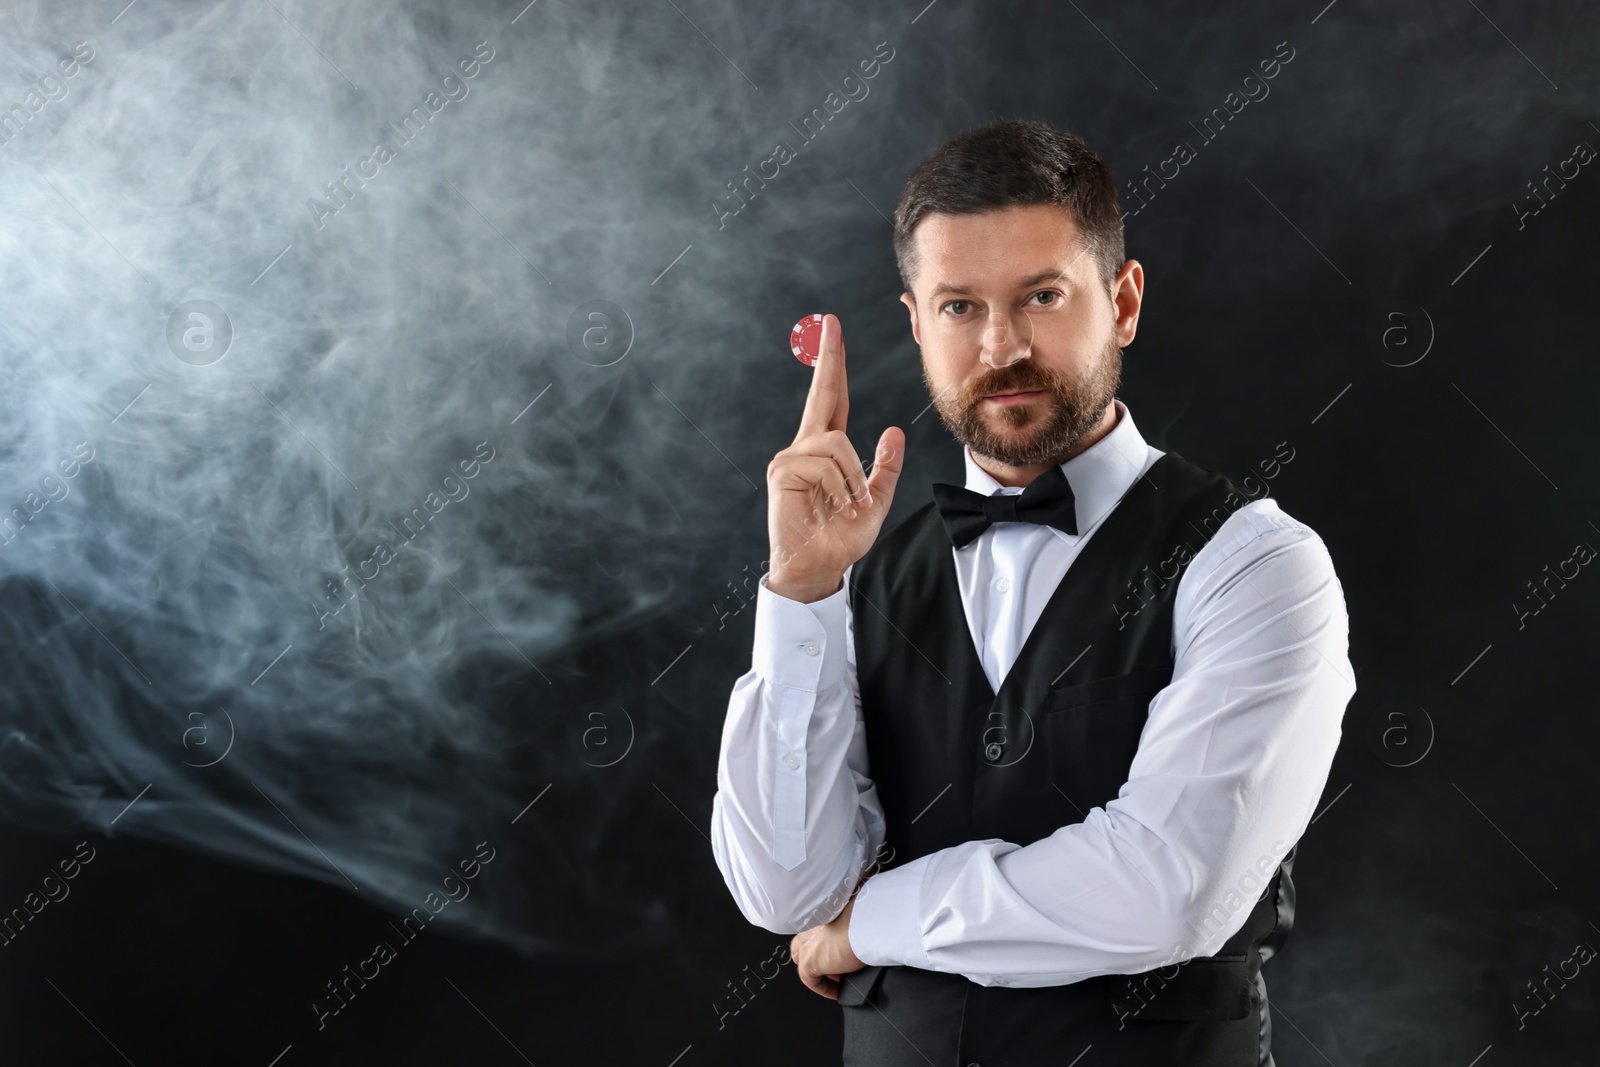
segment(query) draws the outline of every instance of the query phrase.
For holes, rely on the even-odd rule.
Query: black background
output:
[[[424,226],[395,301],[423,300],[432,268],[469,245],[504,265],[474,292],[512,310],[486,324],[483,302],[441,299],[429,314],[474,320],[473,353],[512,349],[516,386],[474,380],[486,402],[505,389],[505,421],[547,381],[560,383],[518,443],[522,497],[495,496],[498,531],[578,607],[561,631],[526,651],[549,681],[504,657],[501,679],[463,697],[506,722],[500,754],[516,785],[502,806],[466,812],[471,838],[433,858],[446,865],[489,838],[507,885],[500,921],[525,933],[522,943],[465,928],[429,930],[319,1032],[309,1004],[330,978],[368,954],[395,913],[345,886],[190,847],[157,806],[109,823],[138,785],[76,827],[14,817],[3,829],[0,906],[13,907],[82,839],[98,850],[62,900],[0,950],[0,1040],[6,1064],[221,1063],[276,1063],[803,1064],[838,1062],[839,1013],[785,970],[739,1013],[718,1019],[727,984],[788,940],[744,923],[715,869],[706,835],[726,692],[749,664],[752,611],[717,618],[728,587],[766,556],[762,471],[793,435],[808,378],[784,344],[801,313],[837,312],[850,349],[851,434],[863,452],[890,422],[910,432],[896,516],[922,505],[933,480],[961,480],[960,452],[926,406],[890,249],[889,215],[908,170],[945,135],[999,117],[1043,117],[1081,133],[1126,181],[1188,141],[1198,156],[1127,222],[1127,252],[1146,269],[1146,303],[1121,390],[1149,442],[1241,479],[1285,441],[1295,450],[1269,492],[1328,543],[1347,598],[1358,686],[1321,808],[1294,867],[1301,912],[1286,951],[1267,965],[1278,1064],[1566,1064],[1592,1056],[1600,979],[1588,966],[1519,1031],[1512,1005],[1530,980],[1600,935],[1594,826],[1597,723],[1592,692],[1599,581],[1585,570],[1520,631],[1512,606],[1543,568],[1600,539],[1594,445],[1596,176],[1585,166],[1537,217],[1517,218],[1529,183],[1585,142],[1599,146],[1600,9],[1569,3],[1104,4],[604,2],[535,4],[281,6],[309,72],[338,81],[303,42],[348,73],[382,59],[374,25],[413,27],[444,66],[488,36],[502,52],[443,136],[518,259],[457,203],[452,227]],[[5,14],[3,32],[53,52],[88,35],[115,71],[117,33],[176,50],[206,7],[143,1],[97,35],[121,4]],[[895,57],[784,173],[720,229],[710,204],[884,40]],[[629,357],[610,367],[585,366],[563,344],[570,310],[596,298],[623,306],[638,331]],[[598,704],[626,706],[639,735],[625,760],[597,770],[571,740]],[[1286,40],[1295,57],[1212,143],[1192,129]],[[352,155],[344,149],[300,166],[283,226],[306,228],[301,200]],[[75,165],[55,148],[4,158],[3,179]],[[288,258],[276,270],[336,288],[340,261]],[[11,575],[7,612],[35,618],[42,584]],[[402,158],[370,193],[426,179],[428,163]],[[428,84],[416,78],[374,110],[398,115]],[[516,176],[535,150],[567,183]],[[250,246],[262,264],[290,237]],[[323,316],[333,336],[368,327]],[[340,753],[323,752],[322,774],[340,775]],[[33,79],[8,73],[7,100]]]

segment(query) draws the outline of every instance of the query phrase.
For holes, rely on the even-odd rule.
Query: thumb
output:
[[[905,433],[899,428],[891,425],[882,434],[877,446],[872,474],[868,478],[867,485],[873,499],[874,509],[881,513],[887,512],[903,467],[905,446]]]

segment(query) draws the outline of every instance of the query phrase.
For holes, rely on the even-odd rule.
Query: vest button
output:
[[[996,762],[1000,760],[1005,750],[1004,744],[997,742],[989,742],[985,748],[985,756],[988,761],[992,762]]]

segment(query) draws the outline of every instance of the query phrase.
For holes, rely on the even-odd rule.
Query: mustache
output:
[[[974,404],[982,398],[995,393],[1039,389],[1060,391],[1060,376],[1044,369],[1026,359],[1007,367],[998,369],[971,384],[962,399],[966,405]]]

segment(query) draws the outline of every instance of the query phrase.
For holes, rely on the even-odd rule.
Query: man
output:
[[[752,669],[735,683],[722,736],[712,822],[714,857],[744,916],[762,928],[787,934],[802,982],[842,1004],[846,1065],[1064,1065],[1092,1047],[1085,1064],[1270,1066],[1270,1017],[1260,963],[1280,948],[1293,920],[1292,858],[1326,782],[1353,683],[1342,589],[1321,538],[1266,497],[1252,501],[1229,480],[1144,442],[1117,390],[1122,348],[1133,342],[1144,289],[1142,266],[1124,258],[1121,218],[1110,170],[1078,137],[1040,122],[1006,121],[965,132],[943,143],[910,175],[896,211],[895,245],[926,385],[943,423],[965,447],[966,488],[935,484],[933,501],[879,535],[903,467],[904,432],[885,429],[869,477],[848,440],[845,352],[837,319],[830,315],[797,437],[768,466],[770,569],[759,584]]]

